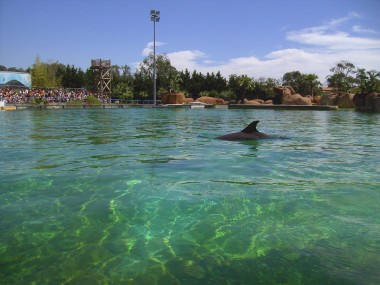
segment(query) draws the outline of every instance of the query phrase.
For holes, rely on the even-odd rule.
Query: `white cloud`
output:
[[[195,51],[180,51],[167,54],[167,55],[171,62],[173,66],[177,68],[179,70],[183,70],[187,69],[190,71],[197,69],[200,67],[198,62],[203,58],[207,56],[202,52],[197,50],[193,50]]]
[[[372,29],[367,29],[362,27],[358,25],[356,25],[352,27],[352,30],[357,33],[363,33],[374,34],[378,34],[378,32]]]
[[[345,50],[350,49],[363,50],[375,48],[378,49],[380,48],[380,39],[375,39],[360,37],[354,37],[345,32],[340,31],[336,32],[317,31],[306,29],[305,30],[289,32],[287,35],[287,39],[290,41],[297,42],[301,44],[313,45],[314,46],[320,46],[332,50]]]
[[[153,50],[154,46],[154,42],[149,42],[143,50],[141,54],[144,56],[148,56]],[[156,41],[155,43],[156,47],[165,45],[167,43],[161,42]]]
[[[350,12],[347,16],[334,19],[332,19],[327,23],[328,24],[320,27],[329,28],[333,28],[338,26],[344,23],[357,18],[361,18],[361,15],[357,13],[353,12]]]
[[[342,24],[356,18],[360,18],[360,15],[351,12],[348,16],[330,20],[326,25],[317,26],[287,33],[286,38],[287,40],[299,43],[304,45],[317,46],[330,50],[356,50],[360,51],[371,49],[380,49],[380,39],[377,39],[353,36],[346,32],[338,29]],[[353,30],[358,33],[363,33],[364,29],[357,25],[353,27]],[[368,33],[369,29],[364,31]]]
[[[324,61],[322,57],[316,54],[297,49],[284,49],[271,52],[262,60],[255,57],[243,57],[230,60],[227,65],[220,66],[223,74],[229,73],[244,74],[257,78],[262,77],[281,78],[286,72],[298,70],[303,73],[317,73],[324,77],[319,79],[323,81],[325,76],[323,73],[324,70],[329,70],[329,68]]]
[[[354,31],[358,35],[354,36],[346,30],[340,28],[343,24],[360,17],[358,14],[351,13],[347,16],[331,20],[325,24],[318,26],[295,31],[291,31],[285,34],[285,39],[292,44],[296,48],[286,49],[280,49],[269,52],[265,57],[259,58],[252,56],[232,58],[223,62],[212,61],[211,55],[207,55],[201,51],[197,50],[189,50],[173,52],[167,54],[173,66],[180,70],[185,70],[186,68],[190,71],[196,70],[202,72],[215,72],[219,71],[226,77],[232,74],[244,74],[256,78],[263,77],[280,78],[287,72],[299,70],[302,73],[314,73],[318,75],[321,82],[324,83],[327,75],[330,74],[330,68],[336,65],[336,63],[342,60],[347,60],[353,63],[360,68],[379,70],[380,62],[380,39],[375,37],[368,37],[368,33],[373,36],[379,34],[374,31],[361,28],[361,26],[354,26],[350,32]]]
[[[220,71],[223,75],[227,77],[232,74],[236,74],[241,75],[246,74],[252,77],[258,78],[262,77],[281,78],[286,72],[298,70],[304,73],[313,73],[322,74],[324,70],[329,71],[329,66],[325,64],[324,59],[317,54],[310,53],[297,49],[289,49],[285,50],[280,50],[272,52],[266,56],[266,58],[262,60],[255,57],[245,57],[233,58],[224,63],[212,64],[202,61],[204,54],[198,51],[185,51],[172,53],[167,55],[171,61],[172,65],[176,67],[179,70],[183,70],[187,68],[189,71],[195,70],[206,73],[207,72],[215,72]],[[320,78],[323,82],[324,78]]]

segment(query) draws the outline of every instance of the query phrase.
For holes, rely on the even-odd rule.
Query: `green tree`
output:
[[[39,56],[36,56],[35,61],[32,67],[31,72],[32,82],[33,86],[38,87],[46,87],[48,79],[47,71],[46,67],[42,62]]]
[[[216,74],[212,72],[211,74],[207,73],[202,83],[203,83],[201,87],[201,91],[207,91],[211,94],[213,94],[212,98],[213,97],[219,97],[220,93],[224,90],[226,89],[227,83],[226,79],[220,74],[219,70]]]
[[[255,87],[253,93],[253,98],[263,99],[264,100],[268,100],[272,99],[276,96],[275,95],[273,87],[280,85],[280,84],[279,80],[272,78],[266,78],[262,77],[257,80],[255,80]]]
[[[298,93],[306,95],[307,91],[308,92],[309,87],[308,89],[307,83],[303,75],[298,71],[291,71],[293,72],[289,72],[285,73],[282,79],[282,85],[285,86],[291,86],[297,94]]]
[[[247,95],[253,91],[255,86],[255,84],[252,78],[251,78],[246,75],[244,75],[238,76],[234,74],[230,76],[229,81],[229,86],[234,93],[236,97],[235,97],[238,102],[238,100],[242,103],[246,99]]]
[[[65,66],[56,61],[57,62],[52,62],[46,63],[42,62],[39,56],[36,56],[35,62],[30,70],[32,77],[32,82],[34,86],[41,87],[51,87],[49,88],[57,87],[62,87],[61,81],[63,73],[64,75]]]
[[[120,66],[115,65],[113,66],[112,67],[112,82],[113,86],[112,91],[112,96],[118,98],[125,99],[125,100],[129,99],[133,99],[134,88],[133,84],[133,75],[131,74],[131,70],[129,66],[128,65]]]
[[[185,71],[180,71],[178,74],[179,78],[180,90],[186,94],[188,94],[190,93],[191,85],[191,75],[187,68]]]
[[[61,87],[61,71],[65,69],[65,66],[57,61],[53,62],[47,63],[44,63],[47,71],[47,80],[45,88],[46,87]]]
[[[380,72],[374,71],[376,70],[367,71],[364,69],[358,69],[356,73],[356,79],[358,86],[360,92],[370,94],[368,93],[376,92],[380,92]]]
[[[234,94],[232,90],[230,89],[225,89],[227,90],[223,90],[219,95],[219,98],[221,98],[225,100],[230,100],[234,98]]]
[[[198,71],[194,70],[191,76],[191,79],[189,89],[190,96],[195,99],[199,97],[201,92],[203,91],[203,89],[205,78],[203,74],[202,73],[198,73],[196,72]]]
[[[121,69],[120,66],[116,65],[112,65],[111,68],[111,76],[113,85],[115,85],[115,83],[119,81],[121,77],[120,71],[119,70]]]
[[[122,65],[124,66],[120,66],[121,73],[121,77],[124,78],[131,79],[133,77],[131,72],[131,68],[127,65]]]
[[[176,76],[177,70],[172,66],[169,58],[165,55],[160,54],[156,54],[156,82],[158,93],[170,91],[171,79]],[[140,65],[139,70],[142,76],[147,77],[145,78],[150,78],[152,83],[153,78],[154,58],[153,51],[143,61]],[[148,93],[153,94],[153,84],[151,84],[150,92]]]
[[[355,66],[351,62],[345,61],[341,61],[334,67],[329,70],[334,74],[327,76],[327,78],[328,86],[334,88],[339,91],[346,92],[347,92],[354,87],[356,79],[353,75],[355,74],[355,70],[354,72]]]
[[[178,92],[180,91],[181,79],[178,73],[177,72],[175,73],[170,74],[169,79],[169,91],[172,92]]]
[[[64,70],[62,76],[61,80],[62,82],[62,86],[65,88],[83,88],[85,84],[85,75],[83,71],[79,68],[77,68],[72,65],[71,66],[67,65]]]
[[[128,100],[133,99],[133,87],[124,82],[119,82],[112,90],[112,96],[115,98],[119,98],[124,100]]]
[[[220,71],[218,71],[215,76],[214,83],[214,90],[216,90],[219,94],[226,90],[227,86],[227,82],[226,78],[221,75]]]
[[[147,76],[140,70],[136,70],[134,74],[133,87],[135,98],[140,100],[141,99],[146,99],[150,96],[152,96],[152,84],[151,77]]]
[[[4,71],[19,72],[23,72],[25,71],[21,68],[13,67],[8,67],[10,68],[6,68]]]
[[[293,72],[289,72],[285,73],[282,79],[282,85],[285,86],[291,86],[297,94],[298,93],[304,95],[313,95],[318,92],[318,89],[321,84],[318,80],[318,76],[314,74],[302,74],[301,72],[297,71],[291,71]]]
[[[317,80],[318,78],[319,77],[315,74],[306,74],[304,75],[304,79],[307,83],[308,81],[309,89],[309,93],[313,98],[315,93],[314,91],[314,88],[321,85],[319,81]]]
[[[84,74],[84,87],[89,90],[93,92],[96,92],[97,90],[97,75],[92,68],[88,68]]]

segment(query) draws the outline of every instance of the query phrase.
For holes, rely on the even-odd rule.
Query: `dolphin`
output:
[[[217,139],[231,141],[251,140],[262,139],[274,138],[274,137],[258,131],[256,127],[259,122],[260,121],[253,121],[253,122],[246,127],[246,128],[239,132],[233,133],[228,134],[217,137]]]

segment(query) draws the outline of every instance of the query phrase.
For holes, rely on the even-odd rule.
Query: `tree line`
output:
[[[290,86],[299,94],[313,96],[322,94],[321,89],[322,85],[316,74],[303,74],[299,71],[286,72],[281,79],[269,78],[253,78],[246,75],[239,75],[233,74],[226,78],[218,71],[204,74],[195,70],[191,72],[189,70],[179,71],[173,67],[167,55],[157,54],[156,59],[157,72],[156,79],[158,94],[169,92],[183,92],[188,97],[197,98],[201,96],[207,96],[221,98],[228,100],[260,99],[267,100],[274,98],[273,87],[279,85]],[[85,71],[72,65],[64,65],[58,62],[43,63],[37,55],[33,66],[25,70],[14,68],[10,68],[0,65],[0,71],[16,71],[27,72],[31,74],[33,86],[40,88],[84,88],[91,91],[96,92],[99,75],[89,68]],[[112,98],[133,100],[152,99],[153,89],[152,79],[153,71],[153,53],[145,58],[137,69],[133,72],[128,65],[119,66],[115,65],[111,66],[112,86]],[[363,93],[380,92],[380,72],[372,70],[368,71],[362,68],[357,68],[350,61],[341,61],[330,69],[331,74],[326,77],[328,86],[339,92]]]

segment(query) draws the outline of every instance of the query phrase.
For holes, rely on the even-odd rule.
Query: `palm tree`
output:
[[[313,90],[315,82],[316,84],[317,82],[318,76],[314,74],[306,74],[304,77],[305,80],[309,82],[310,86],[310,93],[312,97],[314,97]]]
[[[358,69],[357,72],[356,80],[359,88],[361,92],[369,94],[370,93],[379,91],[380,87],[380,72],[374,71],[376,70],[367,71],[364,69]]]
[[[245,98],[246,98],[247,93],[251,92],[254,88],[254,84],[253,79],[249,77],[246,75],[241,75],[243,76],[238,76],[236,80],[237,90],[239,92],[237,92],[240,96],[240,103],[243,103]]]

